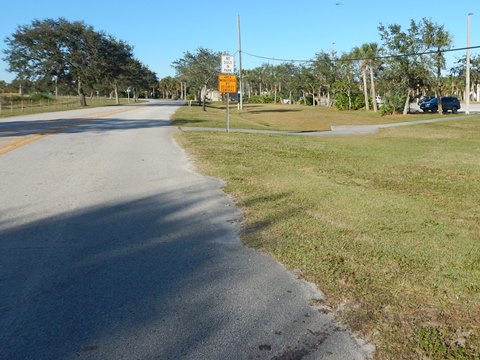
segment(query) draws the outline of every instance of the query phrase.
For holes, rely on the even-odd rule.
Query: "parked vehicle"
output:
[[[443,113],[447,113],[449,110],[453,113],[457,113],[458,109],[460,109],[460,103],[458,99],[454,97],[448,97],[446,96],[441,98],[442,109]],[[425,112],[438,112],[438,99],[436,97],[422,103],[419,107]]]
[[[432,97],[430,96],[421,96],[418,100],[418,104],[420,107],[423,103],[428,101],[432,99]]]

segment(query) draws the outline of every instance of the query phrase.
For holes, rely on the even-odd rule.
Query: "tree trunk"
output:
[[[115,101],[118,106],[119,103],[118,88],[118,84],[116,83],[114,83],[114,87]]]
[[[372,67],[370,65],[369,68],[370,73],[371,89],[371,95],[373,104],[373,108],[374,112],[377,112],[378,110],[376,99],[376,92],[374,80],[374,72]]]
[[[409,89],[407,92],[406,100],[405,103],[403,113],[403,115],[407,115],[408,113],[410,98],[410,94],[411,90]]]
[[[77,84],[77,90],[79,98],[80,104],[81,107],[87,106],[86,97],[82,86],[82,82],[81,79],[78,79]]]
[[[202,110],[205,111],[206,111],[206,99],[207,85],[204,85],[202,93]]]
[[[364,91],[365,107],[366,110],[369,111],[369,106],[368,91],[367,84],[366,71],[366,67],[364,66],[362,66],[362,74]]]

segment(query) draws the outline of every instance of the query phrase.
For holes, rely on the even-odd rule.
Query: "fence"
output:
[[[28,97],[12,96],[0,96],[0,116],[11,116],[41,112],[58,111],[79,108],[79,98],[74,96],[60,96],[56,98],[50,98],[38,100],[35,100]],[[111,105],[115,104],[115,99],[110,99],[106,97],[92,97],[87,99],[88,105],[94,106]]]

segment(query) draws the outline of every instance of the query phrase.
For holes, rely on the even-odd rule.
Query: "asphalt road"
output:
[[[146,105],[95,109],[0,119],[0,359],[365,359],[373,348],[362,343],[334,321],[328,308],[321,306],[322,295],[310,285],[302,282],[269,257],[242,246],[237,233],[241,215],[221,189],[221,182],[196,173],[191,162],[170,137],[176,129],[169,126],[168,118],[176,109],[177,103],[153,102]],[[317,308],[308,304],[316,298]]]

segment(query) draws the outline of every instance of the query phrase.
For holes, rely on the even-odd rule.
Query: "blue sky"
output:
[[[428,2],[405,0],[398,1],[366,0],[267,1],[237,0],[182,0],[174,1],[152,0],[127,1],[89,0],[72,1],[58,0],[11,0],[3,2],[0,9],[0,50],[6,48],[3,39],[14,32],[18,25],[30,24],[33,19],[65,17],[69,20],[82,20],[96,29],[104,31],[134,46],[134,54],[161,78],[175,73],[170,65],[173,60],[180,58],[185,51],[193,51],[199,47],[228,52],[233,55],[238,49],[236,20],[237,14],[241,15],[242,51],[269,57],[292,59],[310,59],[320,50],[331,51],[333,42],[338,53],[346,52],[363,43],[375,41],[381,43],[377,28],[380,22],[386,24],[397,23],[406,27],[411,19],[417,20],[426,17],[444,26],[454,37],[454,47],[465,47],[467,40],[467,13],[475,13],[471,18],[471,46],[480,45],[480,2],[474,0],[440,1]],[[252,68],[266,61],[245,55],[243,57],[243,68]],[[6,71],[7,65],[0,60],[0,80],[12,81],[15,75]],[[459,52],[449,54],[449,63],[464,54]]]

